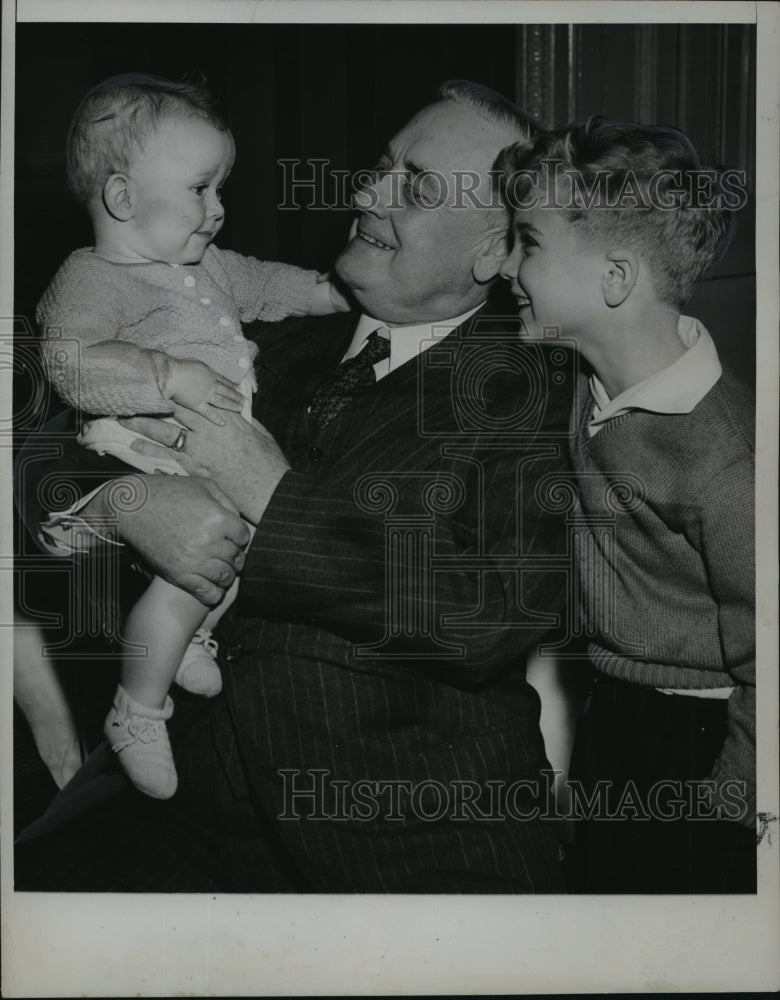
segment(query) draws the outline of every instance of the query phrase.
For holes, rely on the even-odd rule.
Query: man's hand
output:
[[[217,605],[244,564],[244,549],[251,535],[230,500],[211,481],[178,476],[146,475],[137,474],[120,478],[109,484],[79,512],[86,522],[105,530],[106,524],[115,523],[119,538],[133,548],[156,574],[190,593],[206,605]]]
[[[277,485],[290,466],[273,437],[256,421],[250,424],[237,414],[225,411],[225,426],[219,427],[189,410],[177,408],[172,416],[188,430],[182,452],[171,450],[180,430],[173,424],[151,417],[124,418],[121,423],[160,444],[137,439],[131,447],[140,454],[153,458],[165,457],[177,460],[190,476],[209,477],[232,499],[242,516],[252,524],[259,522]]]
[[[215,409],[234,411],[240,413],[243,408],[245,401],[235,384],[215,371],[206,364],[196,360],[176,360],[168,358],[170,373],[165,384],[165,394],[177,404],[199,413],[213,423],[221,426],[224,422],[223,417]]]

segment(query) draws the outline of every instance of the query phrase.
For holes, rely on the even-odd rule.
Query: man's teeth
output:
[[[360,238],[369,243],[382,249],[389,250],[393,248],[372,237],[359,230],[358,229],[357,234]]]

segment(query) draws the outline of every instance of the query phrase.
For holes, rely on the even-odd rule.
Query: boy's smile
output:
[[[562,334],[571,335],[580,332],[603,304],[600,280],[604,264],[604,255],[579,236],[563,209],[537,208],[515,211],[512,228],[513,242],[512,251],[501,266],[500,274],[509,280],[511,293],[518,303],[520,316],[525,334],[535,339],[542,339],[545,328],[557,327]]]

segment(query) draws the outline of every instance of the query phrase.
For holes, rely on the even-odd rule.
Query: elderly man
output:
[[[287,321],[260,329],[255,427],[230,414],[221,428],[186,410],[176,413],[188,432],[146,417],[128,422],[159,444],[139,443],[139,451],[162,456],[176,443],[192,479],[134,475],[126,484],[142,492],[146,502],[117,512],[110,507],[117,490],[100,492],[81,513],[88,522],[117,516],[117,534],[159,574],[213,604],[242,568],[238,598],[219,627],[224,689],[174,743],[180,790],[170,804],[153,806],[190,846],[180,855],[209,876],[189,885],[237,891],[560,892],[555,818],[545,822],[545,762],[537,696],[525,681],[525,654],[556,621],[565,590],[564,534],[544,487],[562,470],[568,389],[539,346],[526,345],[485,316],[484,303],[506,253],[506,216],[495,200],[488,172],[502,147],[530,138],[537,126],[502,97],[473,84],[453,82],[391,139],[373,176],[356,197],[358,224],[335,269],[358,303],[362,314]],[[257,528],[245,554],[249,533],[235,511]]]

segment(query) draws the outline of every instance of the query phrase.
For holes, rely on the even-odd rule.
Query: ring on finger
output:
[[[172,450],[179,452],[183,452],[187,437],[187,429],[182,428],[171,446]]]

